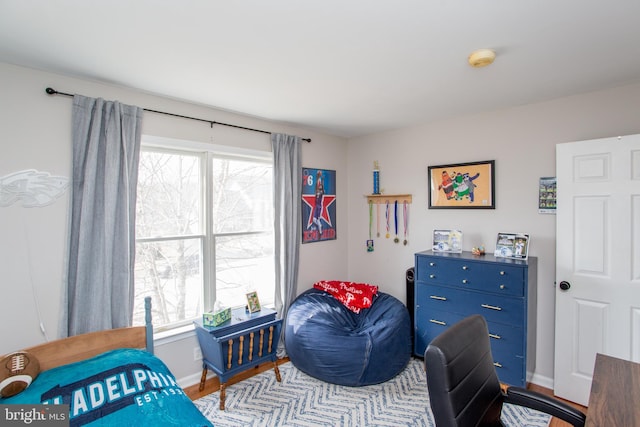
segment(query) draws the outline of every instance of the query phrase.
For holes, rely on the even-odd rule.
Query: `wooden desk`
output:
[[[589,401],[586,423],[586,427],[627,427],[640,426],[640,364],[597,353]]]

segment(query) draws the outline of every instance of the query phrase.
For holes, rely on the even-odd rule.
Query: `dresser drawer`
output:
[[[524,296],[524,269],[512,266],[493,263],[478,262],[471,260],[463,260],[434,257],[418,257],[416,279],[429,283],[446,285],[488,292],[517,296]]]
[[[504,371],[514,369],[510,367],[515,359],[516,363],[521,363],[524,355],[524,348],[522,338],[524,331],[520,328],[515,328],[510,326],[497,323],[488,323],[489,334],[492,353],[494,360],[503,366]],[[425,309],[421,309],[417,312],[425,321],[423,326],[417,331],[415,345],[415,354],[423,355],[428,345],[433,339],[466,316],[445,311]]]
[[[422,308],[427,315],[433,310],[459,314],[465,317],[474,314],[482,314],[488,322],[493,322],[511,325],[522,325],[525,320],[525,302],[523,298],[508,297],[494,294],[469,291],[447,286],[430,285],[418,282],[415,289],[415,303]]]
[[[427,346],[434,338],[451,326],[464,318],[462,315],[450,312],[427,309],[424,306],[416,307],[416,317],[420,316],[423,321],[421,327],[416,329],[414,351],[418,356],[423,356]]]
[[[516,327],[499,323],[491,322],[493,323],[488,323],[488,327],[492,351],[494,355],[498,354],[511,355],[523,357],[525,353],[524,342],[522,338],[524,335],[524,331],[522,327]]]
[[[524,360],[524,357],[498,352],[494,352],[494,348],[492,346],[492,353],[497,374],[500,382],[512,385],[522,385],[526,384],[526,372]]]

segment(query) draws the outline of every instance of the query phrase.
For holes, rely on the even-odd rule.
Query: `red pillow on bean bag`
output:
[[[359,313],[361,309],[370,307],[374,297],[378,291],[378,287],[370,284],[350,282],[338,281],[318,281],[313,286],[314,288],[326,291],[345,305],[347,308],[355,313]]]

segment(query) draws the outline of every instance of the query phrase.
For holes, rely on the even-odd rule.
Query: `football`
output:
[[[27,388],[40,372],[39,362],[35,356],[27,352],[22,351],[10,354],[4,357],[0,363],[0,395],[4,398],[10,397],[15,395]]]

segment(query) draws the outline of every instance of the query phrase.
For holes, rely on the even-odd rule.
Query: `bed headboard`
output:
[[[122,348],[144,348],[151,353],[154,353],[153,334],[153,328],[151,316],[151,297],[145,297],[145,326],[123,328],[101,331],[78,335],[41,344],[25,349],[36,356],[40,364],[40,369],[44,370],[90,358],[106,351]]]

